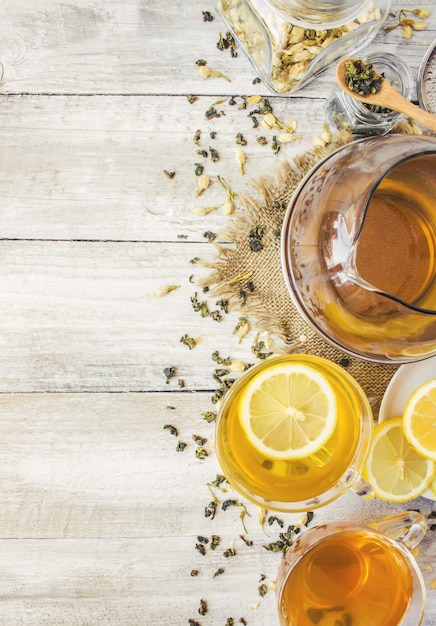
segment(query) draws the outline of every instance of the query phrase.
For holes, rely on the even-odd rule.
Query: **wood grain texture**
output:
[[[257,591],[263,574],[268,585],[275,580],[280,558],[263,547],[278,538],[278,525],[260,527],[257,508],[247,503],[246,529],[240,520],[240,507],[219,508],[213,521],[203,514],[213,495],[207,485],[220,471],[214,451],[214,425],[203,420],[202,413],[217,408],[210,403],[214,388],[212,351],[250,363],[255,329],[239,345],[232,333],[239,314],[233,313],[220,324],[193,312],[190,299],[197,289],[194,281],[208,270],[189,262],[196,257],[211,261],[215,248],[204,239],[205,231],[218,232],[227,222],[220,209],[203,217],[192,214],[193,207],[221,205],[226,197],[217,177],[222,175],[236,193],[252,193],[251,180],[263,175],[274,176],[281,163],[310,148],[326,121],[325,104],[334,87],[334,67],[292,97],[275,97],[261,84],[253,84],[255,70],[241,49],[236,60],[216,48],[220,31],[226,31],[212,0],[200,4],[181,0],[22,0],[2,0],[0,7],[0,61],[4,69],[0,87],[0,191],[0,479],[2,484],[0,514],[0,626],[185,626],[191,618],[206,626],[219,626],[244,617],[250,626],[278,626],[273,589],[262,599]],[[301,140],[283,145],[277,156],[271,151],[272,132],[255,127],[239,95],[267,95],[279,120],[295,119]],[[428,27],[406,42],[399,30],[379,33],[368,49],[397,53],[407,61],[415,76],[427,44],[436,36],[436,11],[431,0],[419,4],[433,8]],[[314,524],[340,518],[369,522],[402,510],[404,506],[364,500],[350,492],[315,514]],[[419,549],[418,564],[436,566],[434,531],[430,531]],[[436,592],[428,586],[435,574],[424,570],[429,601],[423,626],[436,625]],[[195,63],[200,57],[233,80],[200,79]],[[195,549],[198,535],[220,535],[220,549],[202,555]],[[240,176],[235,159],[237,132],[246,137],[246,176]],[[204,194],[196,198],[195,162],[201,162],[212,183]],[[207,459],[198,460],[193,435],[206,437]],[[435,503],[420,498],[406,505],[429,515]],[[181,285],[163,299],[154,297],[155,288],[164,285]],[[218,163],[196,153],[212,145],[220,152]],[[203,340],[191,351],[179,340],[184,333]],[[208,121],[204,113],[213,105],[226,114]],[[167,385],[163,369],[175,365],[176,376]],[[203,617],[198,612],[201,597],[208,601],[209,613]],[[233,544],[238,556],[226,560],[222,552]],[[393,0],[393,12],[416,3]],[[215,21],[203,23],[202,10],[212,11]],[[229,491],[214,493],[221,501],[237,495]],[[282,516],[285,524],[298,523],[299,515]],[[177,438],[164,429],[165,423],[177,427]],[[201,130],[200,146],[192,142],[195,130]],[[177,441],[188,443],[185,452],[176,451]],[[254,544],[249,548],[239,536],[244,533]],[[267,147],[255,141],[259,135],[267,136]],[[189,93],[199,96],[194,105],[187,102]],[[177,172],[170,181],[163,169]],[[212,578],[220,566],[225,573]],[[235,94],[238,105],[228,103]]]
[[[225,32],[228,28],[218,15],[213,0],[206,0],[201,4],[179,0],[161,2],[130,0],[122,1],[82,0],[72,3],[64,3],[57,0],[25,0],[18,5],[12,0],[3,0],[0,9],[0,58],[4,67],[3,89],[5,93],[136,94],[224,93],[228,95],[251,92],[256,74],[247,57],[241,51],[236,59],[229,59],[229,52],[220,52],[216,47],[220,32]],[[389,34],[381,33],[371,47],[381,46],[386,50],[401,54],[416,71],[424,40],[430,43],[435,33],[433,15],[429,31],[417,33],[406,47],[399,30]],[[199,79],[195,62],[199,58],[206,59],[211,67],[229,75],[233,82]],[[304,90],[305,97],[318,96],[320,87],[331,86],[334,73],[330,69]],[[213,22],[203,23],[202,10],[210,10],[215,17]],[[416,3],[393,1],[393,10],[398,13],[399,8]],[[423,0],[419,6],[433,6],[431,1]]]

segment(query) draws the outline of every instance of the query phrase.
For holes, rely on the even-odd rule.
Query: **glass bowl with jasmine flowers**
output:
[[[328,3],[311,0],[218,0],[217,9],[241,46],[247,54],[264,83],[274,93],[284,95],[291,94],[304,86],[322,71],[332,64],[342,56],[354,54],[373,39],[387,18],[392,0],[332,0]],[[330,7],[328,13],[325,7]]]
[[[367,104],[357,100],[343,91],[340,86],[336,86],[326,105],[328,115],[330,120],[338,130],[350,130],[356,138],[371,135],[383,135],[391,130],[401,117],[400,113],[380,106]],[[364,67],[371,67],[389,81],[397,91],[410,100],[413,94],[414,82],[411,71],[405,62],[395,55],[384,52],[375,52],[365,56],[362,60]]]

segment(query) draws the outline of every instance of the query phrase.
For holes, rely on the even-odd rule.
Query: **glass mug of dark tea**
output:
[[[368,137],[346,144],[315,165],[296,190],[286,212],[282,230],[282,266],[291,299],[314,330],[331,343],[350,354],[381,363],[406,363],[436,355],[436,137],[393,134],[382,137]]]
[[[370,498],[370,488],[359,476],[368,455],[371,438],[373,416],[367,397],[357,381],[339,365],[322,357],[303,354],[291,354],[270,357],[247,370],[236,380],[226,394],[217,416],[216,429],[216,451],[222,470],[230,484],[245,497],[261,507],[276,511],[295,512],[318,508],[336,499],[350,488]]]
[[[282,626],[405,626],[419,626],[422,622],[425,606],[425,589],[423,577],[410,551],[422,540],[427,528],[425,518],[419,513],[410,511],[392,516],[370,526],[338,521],[314,527],[304,532],[289,549],[280,566],[276,588],[280,622]]]

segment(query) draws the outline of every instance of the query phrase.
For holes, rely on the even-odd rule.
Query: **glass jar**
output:
[[[332,28],[340,26],[352,21],[368,7],[370,0],[266,0],[267,3],[279,10],[285,18],[298,25],[308,28],[315,28],[321,26],[325,28]]]
[[[390,131],[398,120],[401,114],[395,111],[368,105],[350,96],[337,86],[327,104],[327,113],[332,123],[340,130],[350,130],[355,136],[382,135]],[[412,74],[408,66],[399,58],[393,54],[382,52],[375,52],[364,57],[365,62],[373,64],[374,68],[386,78],[406,99],[410,99],[413,94],[414,83]]]
[[[303,87],[323,70],[343,56],[354,54],[373,39],[383,24],[389,12],[391,0],[365,0],[363,11],[352,20],[338,27],[332,27],[333,19],[327,24],[309,24],[305,26],[294,22],[273,4],[286,0],[218,0],[217,9],[236,39],[249,57],[262,80],[274,94],[288,95]],[[330,6],[336,2],[345,5],[355,4],[358,0],[330,0]],[[295,0],[315,6],[324,4],[311,0]],[[292,5],[294,0],[288,0]]]

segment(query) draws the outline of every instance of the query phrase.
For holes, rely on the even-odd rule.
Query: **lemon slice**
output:
[[[406,406],[403,413],[403,424],[405,437],[414,448],[423,455],[436,461],[436,377],[418,387],[412,394],[407,402]]]
[[[422,456],[409,444],[404,435],[403,428],[403,421],[401,417],[394,417],[379,424],[374,428],[371,447],[362,476],[370,483],[374,490],[374,494],[380,499],[391,502],[405,502],[421,495],[431,483],[435,468],[433,461]]]
[[[249,382],[240,399],[240,416],[241,424],[251,445],[268,457],[275,459],[296,459],[306,457],[320,450],[333,433],[337,420],[336,395],[329,381],[315,368],[301,363],[284,363],[272,365],[259,373]]]

